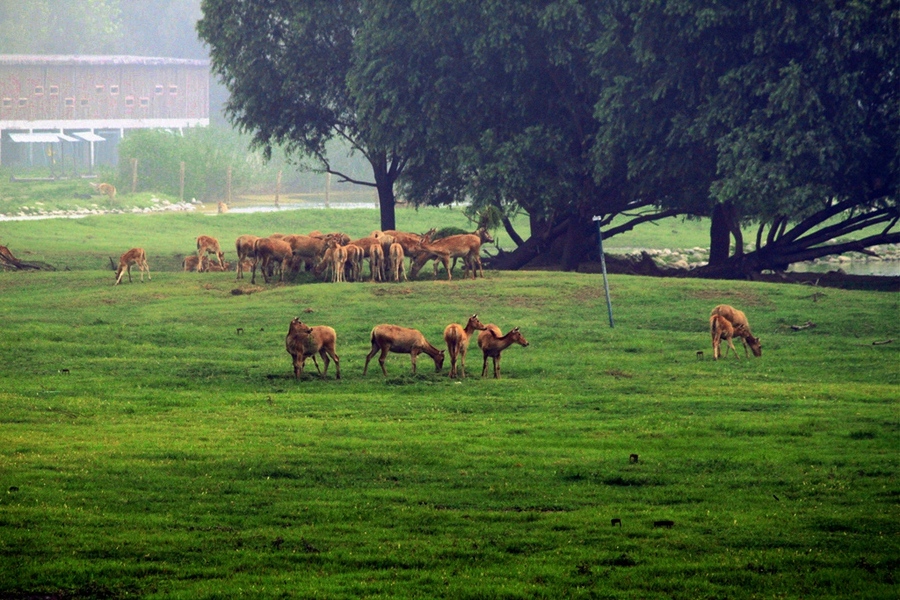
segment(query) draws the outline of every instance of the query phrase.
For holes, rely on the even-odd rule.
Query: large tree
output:
[[[605,226],[616,216],[631,214],[613,233],[673,212],[656,210],[654,198],[637,195],[622,175],[625,170],[621,163],[613,164],[604,178],[594,178],[592,145],[598,129],[593,109],[604,78],[592,71],[590,49],[600,31],[603,2],[543,1],[486,2],[467,0],[452,3],[398,0],[367,3],[365,30],[361,32],[352,81],[366,128],[383,143],[406,143],[415,139],[401,184],[402,193],[414,202],[438,204],[467,198],[478,207],[492,205],[506,212],[520,208],[530,216],[531,238],[524,241],[506,219],[508,233],[522,243],[516,251],[493,264],[515,269],[543,253],[568,270],[597,248],[594,215],[602,216]]]
[[[202,0],[203,17],[196,26],[201,38],[209,45],[213,70],[231,93],[225,111],[230,121],[240,129],[251,134],[254,144],[270,156],[272,146],[282,146],[290,155],[315,157],[322,171],[334,174],[349,182],[377,188],[383,229],[395,229],[395,182],[402,172],[406,160],[402,147],[395,144],[380,144],[367,138],[358,118],[356,102],[348,87],[348,75],[354,60],[355,40],[364,23],[360,0],[271,0],[264,2],[221,0]],[[333,166],[326,152],[326,143],[334,139],[342,140],[365,157],[372,166],[373,181],[359,180]]]
[[[654,178],[681,160],[700,160],[692,174],[706,191],[702,197],[712,218],[710,266],[700,273],[730,276],[786,267],[789,263],[900,240],[897,200],[900,160],[900,39],[896,3],[886,0],[805,2],[801,0],[700,3],[684,0],[618,0],[609,4],[605,36],[597,46],[596,66],[610,79],[596,110],[602,136],[597,146],[599,170],[608,156],[625,152],[629,180],[642,182],[646,194],[664,190]],[[756,248],[745,255],[741,224],[757,223]],[[859,239],[834,243],[835,238],[854,233]],[[729,255],[729,240],[735,239],[733,254]],[[681,151],[694,147],[686,158]]]

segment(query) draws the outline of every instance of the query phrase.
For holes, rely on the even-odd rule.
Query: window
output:
[[[139,103],[141,107],[149,107],[150,102],[148,97],[142,97],[139,99]]]
[[[111,95],[118,95],[119,93],[119,86],[117,85],[111,85],[110,84],[109,89]]]
[[[160,95],[164,93],[164,86],[162,85],[156,85],[155,88],[155,93],[156,95]]]
[[[176,95],[178,91],[178,86],[176,85],[169,85],[169,94],[172,95]]]
[[[52,96],[57,96],[59,93],[59,87],[56,85],[51,85],[49,88],[49,94]]]
[[[27,106],[27,102],[28,102],[27,98],[19,98],[18,101],[18,106],[19,108],[23,108]]]
[[[80,105],[84,107],[89,105],[89,101],[88,98],[81,98],[80,101]]]
[[[105,88],[105,86],[101,84],[99,84],[95,86],[95,91],[97,94],[101,94],[104,92]]]
[[[4,97],[6,98],[2,98],[2,108],[11,108],[12,106],[12,99],[8,97]]]
[[[67,97],[64,99],[64,103],[66,107],[74,107],[75,105],[75,101],[74,97]]]
[[[127,96],[125,100],[125,103],[126,107],[133,107],[134,105],[134,97],[132,96]]]
[[[37,96],[43,96],[44,92],[44,87],[42,86],[35,86],[34,91],[34,95]]]

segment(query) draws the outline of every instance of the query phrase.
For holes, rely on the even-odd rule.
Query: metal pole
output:
[[[603,251],[602,233],[600,223],[602,217],[598,216],[594,216],[593,219],[597,224],[599,250],[603,279],[609,319],[610,327],[614,327],[613,315],[606,267],[604,249]]]

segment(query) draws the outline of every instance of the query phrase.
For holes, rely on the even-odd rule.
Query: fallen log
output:
[[[28,262],[17,259],[6,246],[0,245],[0,267],[6,270],[25,270],[29,269],[34,270],[53,270],[52,267],[48,269],[49,265]]]

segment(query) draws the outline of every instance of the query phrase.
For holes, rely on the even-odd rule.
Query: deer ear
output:
[[[519,331],[519,327],[518,326],[514,328],[514,331],[518,332]]]

